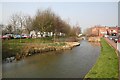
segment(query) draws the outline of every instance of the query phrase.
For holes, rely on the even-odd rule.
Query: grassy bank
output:
[[[102,44],[101,48],[101,52],[99,57],[96,63],[93,67],[88,73],[85,77],[86,78],[118,78],[118,59],[114,49],[110,46],[109,45],[104,39],[101,39],[101,46]]]
[[[8,57],[15,56],[17,54],[23,54],[24,51],[27,46],[29,47],[30,46],[35,45],[33,46],[37,45],[42,46],[40,45],[45,46],[59,46],[66,45],[64,43],[60,43],[60,44],[53,43],[53,42],[52,38],[41,38],[37,39],[20,39],[22,40],[18,39],[4,40],[2,42],[2,59],[4,59]]]
[[[60,39],[65,40],[65,38],[60,38],[57,42],[54,42],[52,37],[47,37],[47,38],[31,39],[20,39],[22,40],[18,39],[4,40],[2,42],[2,59],[6,59],[5,58],[14,56],[18,55],[23,56],[27,56],[29,54],[33,54],[46,52],[50,51],[61,50],[66,49],[72,46],[76,45],[76,43],[72,43],[60,41]],[[70,40],[73,42],[74,42],[73,39],[66,38],[66,39]],[[58,42],[59,41],[61,42]]]

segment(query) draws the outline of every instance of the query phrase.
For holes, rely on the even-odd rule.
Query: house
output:
[[[118,27],[109,27],[108,31],[109,33],[109,35],[116,34],[118,33]]]
[[[36,32],[33,30],[34,31],[30,31],[30,37],[35,38],[37,38]]]
[[[96,26],[91,29],[91,34],[97,36],[101,37],[107,34],[107,29],[109,28],[105,27],[96,27]]]
[[[40,30],[38,33],[37,31],[37,37],[40,38],[42,37],[41,34]]]
[[[30,31],[30,37],[35,38],[47,37],[51,37],[55,35],[56,36],[65,36],[65,34],[60,32],[59,33],[47,32],[43,32],[32,30],[34,31]]]
[[[99,27],[96,26],[94,27],[92,27],[91,30],[91,34],[96,36],[103,37],[104,35],[108,35],[117,34],[118,32],[118,28],[120,27],[113,27],[101,26],[97,26]]]

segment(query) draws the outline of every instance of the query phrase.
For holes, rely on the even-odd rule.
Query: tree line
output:
[[[28,35],[32,29],[33,30],[43,32],[47,32],[60,33],[58,32],[64,33],[68,36],[73,36],[77,35],[81,33],[81,29],[80,27],[75,25],[74,27],[69,24],[69,23],[64,20],[60,19],[62,18],[56,14],[49,8],[48,9],[42,10],[38,9],[34,17],[32,17],[28,15],[23,15],[22,13],[18,13],[14,14],[10,17],[10,21],[8,25],[7,26],[3,28],[2,33],[3,34],[7,33],[20,34],[22,33],[24,29],[28,32]]]

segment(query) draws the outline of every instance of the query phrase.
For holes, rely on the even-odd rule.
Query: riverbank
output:
[[[38,54],[31,56],[28,57],[22,60],[16,62],[8,63],[4,63],[3,66],[3,78],[36,78],[83,78],[85,75],[95,63],[97,58],[98,58],[100,51],[100,47],[95,46],[97,47],[91,45],[88,41],[84,40],[80,41],[80,46],[75,47],[71,50],[67,50],[63,51],[64,50],[58,51],[56,51],[46,52],[42,54]]]
[[[88,41],[91,42],[100,42],[100,37],[88,37]]]
[[[80,43],[78,42],[54,42],[53,43],[52,38],[47,38],[43,39],[22,39],[20,43],[19,40],[20,39],[13,40],[9,40],[3,41],[2,46],[3,52],[2,50],[3,58],[2,56],[4,62],[7,58],[7,62],[12,62],[14,60],[19,60],[28,56],[30,56],[36,54],[41,54],[45,52],[55,51],[62,50],[71,49],[76,46],[80,45]]]
[[[73,47],[78,46],[81,44],[78,42],[54,42],[54,43],[40,44],[42,45],[38,44],[31,44],[31,43],[26,46],[23,50],[22,54],[19,55],[18,53],[15,58],[17,59],[15,60],[18,60],[22,58],[36,54],[42,54],[46,52],[54,51],[65,50],[71,50]]]
[[[110,46],[104,39],[101,39],[101,52],[99,57],[96,63],[93,67],[87,74],[85,77],[86,78],[114,78],[118,79],[118,58],[116,54],[115,49]]]

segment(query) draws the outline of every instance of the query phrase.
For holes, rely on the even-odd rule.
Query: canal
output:
[[[83,78],[92,67],[95,63],[99,55],[100,51],[100,47],[98,46],[94,46],[85,40],[82,40],[80,46],[76,47],[75,47],[71,50],[53,52],[49,52],[44,54],[39,54],[28,57],[20,61],[16,62],[8,63],[4,63],[3,66],[3,78]]]

